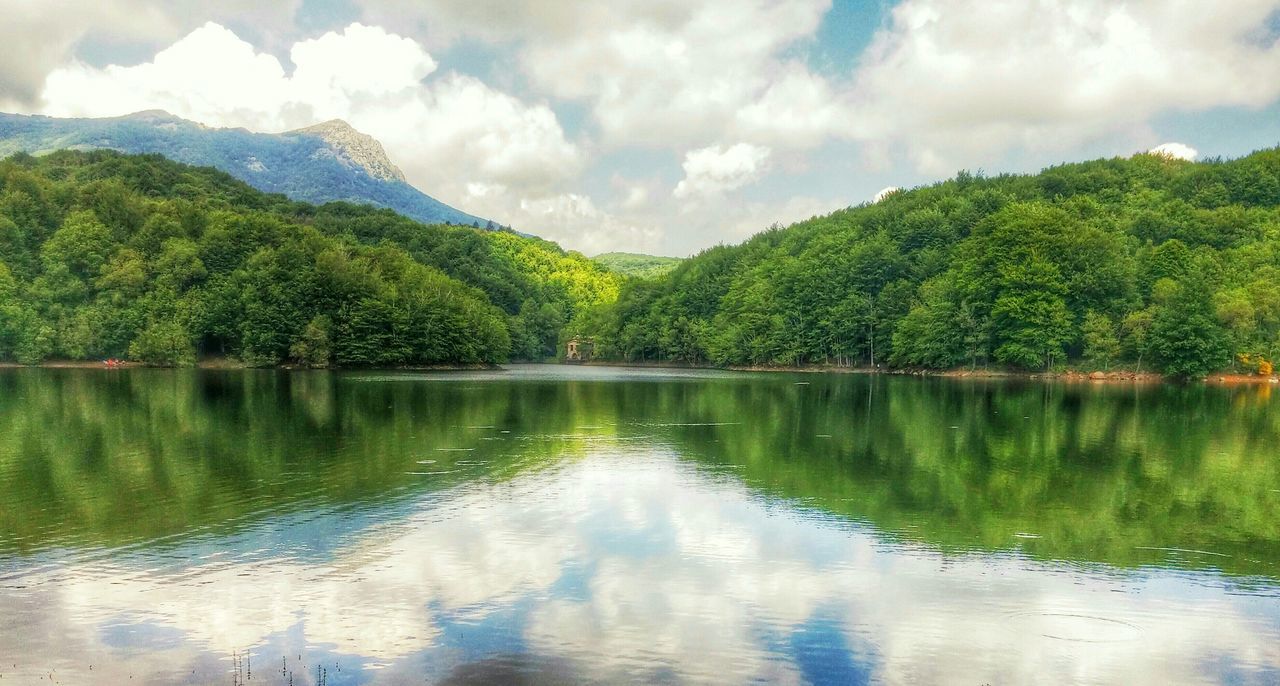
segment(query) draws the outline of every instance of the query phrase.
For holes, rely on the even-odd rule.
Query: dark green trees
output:
[[[1191,280],[1173,284],[1173,292],[1159,308],[1153,318],[1149,334],[1150,344],[1155,360],[1166,373],[1179,378],[1201,377],[1213,371],[1224,368],[1230,362],[1230,353],[1224,331],[1215,317],[1210,292],[1203,280]]]
[[[181,323],[170,319],[153,321],[147,327],[137,334],[129,345],[128,354],[132,359],[158,366],[186,366],[195,363],[195,351],[192,336]]]
[[[1029,255],[1025,262],[1004,264],[998,277],[1000,292],[992,307],[991,314],[994,334],[999,343],[995,350],[995,360],[1030,369],[1039,367],[1050,368],[1056,360],[1063,356],[1066,345],[1072,341],[1072,321],[1063,297],[1066,290],[1056,266],[1034,255]]]
[[[1121,343],[1118,335],[1116,326],[1109,316],[1089,310],[1085,315],[1081,328],[1082,332],[1083,354],[1085,359],[1104,370],[1108,370],[1113,362],[1119,358],[1122,352]]]

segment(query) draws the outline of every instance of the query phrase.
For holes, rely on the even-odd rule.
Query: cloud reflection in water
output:
[[[943,553],[920,544],[892,542],[868,526],[844,523],[786,502],[767,499],[736,482],[691,465],[655,445],[618,445],[504,481],[480,480],[374,513],[373,522],[345,537],[320,559],[288,550],[254,549],[254,543],[341,529],[349,510],[271,519],[240,535],[233,554],[206,556],[200,540],[180,543],[160,554],[74,558],[49,550],[6,579],[0,610],[22,629],[0,633],[0,656],[40,656],[38,664],[5,665],[20,676],[57,672],[66,684],[90,678],[148,683],[224,683],[228,654],[252,646],[256,681],[277,683],[293,668],[297,684],[319,664],[331,665],[328,683],[476,682],[522,675],[533,681],[680,681],[734,683],[868,680],[885,683],[1072,683],[1273,682],[1280,674],[1280,588],[1262,580],[1245,596],[1237,583],[1212,571],[1136,570],[1031,560],[1015,553]]]

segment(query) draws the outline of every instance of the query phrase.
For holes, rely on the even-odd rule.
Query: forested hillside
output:
[[[680,258],[620,252],[599,254],[591,259],[610,271],[627,276],[633,276],[639,278],[653,278],[665,275],[673,270],[681,262]]]
[[[259,192],[219,171],[179,164],[154,155],[128,156],[106,151],[62,152],[38,158],[20,154],[0,162],[0,359],[30,364],[52,358],[83,359],[126,357],[157,364],[187,364],[204,355],[236,357],[256,366],[282,363],[370,365],[489,363],[509,359],[535,359],[554,354],[562,328],[578,311],[615,299],[620,279],[577,253],[566,253],[553,244],[507,232],[419,224],[387,210],[338,203],[318,207]]]
[[[758,235],[741,246],[712,248],[685,262],[663,280],[627,284],[617,304],[596,309],[575,321],[575,330],[596,335],[596,352],[618,359],[705,362],[717,364],[869,364],[938,369],[989,364],[1036,370],[1072,363],[1103,370],[1119,363],[1188,378],[1227,368],[1268,373],[1280,347],[1280,150],[1267,150],[1238,160],[1191,163],[1152,154],[1058,166],[1036,175],[988,177],[966,173],[931,187],[892,194],[881,201]]]

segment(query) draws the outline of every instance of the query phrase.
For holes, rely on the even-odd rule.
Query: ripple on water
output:
[[[1140,550],[1189,555],[1197,555],[1221,557],[1226,558],[1231,556],[1226,554],[1217,552],[1186,548],[1170,547],[1142,546],[1136,546],[1135,549]]]
[[[1007,615],[1006,627],[1018,634],[1036,634],[1050,639],[1086,643],[1112,643],[1132,641],[1140,638],[1143,632],[1140,626],[1124,620],[1096,615],[1065,611],[1020,611]]]

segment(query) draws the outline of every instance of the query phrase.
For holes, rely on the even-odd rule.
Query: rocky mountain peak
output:
[[[382,180],[406,181],[403,173],[389,158],[380,142],[371,136],[360,132],[342,119],[336,119],[296,130],[290,133],[320,137],[338,157],[363,169],[372,177]]]
[[[150,109],[136,112],[120,117],[122,119],[146,121],[164,120],[169,121],[182,119],[165,110],[161,109]]]

